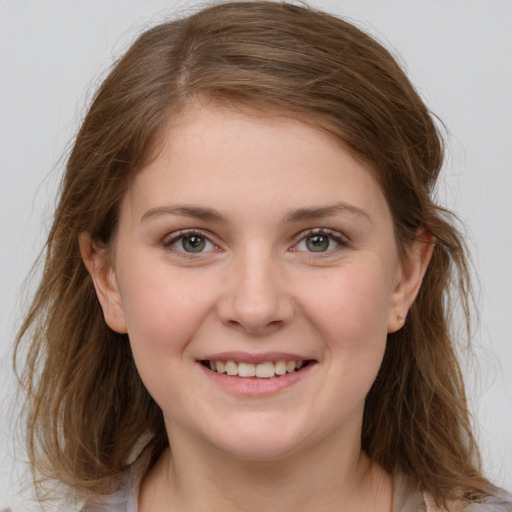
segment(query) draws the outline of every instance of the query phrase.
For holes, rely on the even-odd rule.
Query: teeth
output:
[[[252,377],[265,378],[270,378],[288,373],[291,373],[303,367],[305,362],[301,360],[297,361],[291,361],[279,360],[275,362],[270,361],[256,364],[242,362],[238,363],[229,359],[228,361],[209,361],[209,366],[211,370],[221,374],[225,373],[230,376],[236,376],[248,378]]]
[[[278,375],[282,375],[286,374],[286,361],[277,361],[274,365],[275,369],[275,373]]]
[[[225,369],[227,374],[231,376],[235,376],[238,375],[238,364],[232,361],[227,361],[226,364]]]
[[[275,373],[274,363],[270,362],[263,362],[265,363],[260,363],[256,365],[256,376],[260,378],[269,378],[274,377]]]
[[[241,377],[253,377],[256,375],[258,375],[258,371],[254,364],[244,363],[239,363],[238,366],[238,375]]]

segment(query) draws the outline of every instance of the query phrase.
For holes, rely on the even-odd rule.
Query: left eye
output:
[[[183,234],[171,241],[169,245],[179,252],[194,253],[200,253],[215,250],[216,246],[207,238],[203,235],[196,233],[192,233],[188,234]]]
[[[295,246],[295,250],[320,253],[335,249],[342,244],[342,241],[336,237],[330,234],[322,233],[311,233],[305,237]]]

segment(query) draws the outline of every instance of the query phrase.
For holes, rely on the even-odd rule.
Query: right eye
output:
[[[302,237],[296,245],[290,250],[297,251],[301,251],[307,253],[322,255],[326,255],[337,252],[336,251],[347,247],[348,243],[341,233],[330,229],[321,228],[310,230],[302,234]]]
[[[204,234],[195,232],[182,232],[174,236],[165,242],[165,247],[170,247],[177,252],[191,254],[198,254],[213,251],[219,248],[209,240]]]
[[[325,252],[329,250],[332,250],[332,246],[336,247],[339,243],[335,241],[327,235],[319,233],[315,233],[306,237],[306,238],[297,245],[297,250],[305,250],[309,252]]]

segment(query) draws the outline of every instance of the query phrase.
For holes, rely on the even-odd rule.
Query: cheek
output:
[[[328,293],[323,293],[323,299],[318,301],[316,312],[319,319],[317,327],[326,341],[326,357],[329,361],[333,377],[330,381],[333,396],[337,397],[336,403],[349,405],[355,403],[363,405],[366,396],[374,382],[382,362],[387,340],[387,323],[390,295],[386,280],[381,278],[381,274],[363,273],[351,273],[350,276],[331,281]]]
[[[174,271],[166,265],[154,265],[151,271],[140,271],[140,266],[126,274],[130,277],[122,283],[121,293],[130,341],[136,358],[157,354],[162,356],[183,350],[211,310],[215,300],[212,294],[218,287],[209,285],[208,280],[205,276],[191,276],[187,273]]]
[[[387,325],[392,293],[392,287],[389,274],[379,260],[372,265],[348,265],[333,272],[329,272],[312,282],[304,283],[304,291],[301,295],[307,303],[303,309],[309,312],[310,320],[334,343],[338,340],[343,340],[344,349],[348,349],[347,345],[356,344],[358,348],[368,344],[385,342],[387,331]]]
[[[308,303],[309,320],[324,341],[324,358],[330,362],[332,377],[330,381],[331,391],[337,398],[337,403],[363,402],[365,397],[374,381],[382,362],[387,340],[387,328],[392,286],[388,273],[379,260],[371,264],[347,266],[337,272],[326,275],[324,279],[317,281]]]
[[[181,384],[188,376],[190,360],[187,356],[189,344],[211,311],[216,299],[206,292],[219,288],[214,286],[209,286],[201,279],[193,279],[186,273],[180,272],[174,273],[166,266],[158,272],[159,266],[154,266],[152,272],[138,272],[136,268],[129,275],[130,279],[124,282],[122,293],[129,339],[136,367],[146,388],[163,410],[171,411],[180,410],[190,398],[185,398],[186,391]]]

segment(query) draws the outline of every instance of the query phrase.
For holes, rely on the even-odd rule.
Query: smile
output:
[[[288,361],[284,360],[271,361],[267,361],[255,364],[247,362],[238,362],[231,360],[224,361],[216,360],[210,361],[202,361],[202,364],[214,372],[235,377],[268,379],[299,371],[302,368],[308,365],[309,361],[299,360],[292,360]]]

